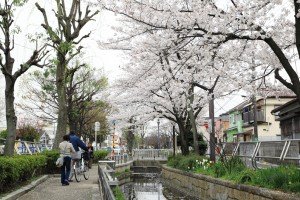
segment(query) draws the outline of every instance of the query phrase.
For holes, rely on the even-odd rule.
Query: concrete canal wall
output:
[[[124,169],[128,169],[129,170],[131,166],[132,166],[134,161],[128,161],[130,162],[119,164],[118,163],[115,167],[116,172],[122,172],[126,170]]]
[[[203,175],[190,173],[168,167],[164,164],[162,167],[162,175],[164,179],[164,183],[170,187],[177,189],[194,197],[205,200],[267,200],[271,199],[278,200],[299,200],[300,196],[296,196],[294,195],[272,190],[251,186],[240,184],[235,184],[231,182]]]

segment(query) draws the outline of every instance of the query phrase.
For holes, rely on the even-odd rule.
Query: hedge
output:
[[[100,160],[104,160],[108,154],[109,152],[105,150],[96,150],[98,151],[94,151],[93,155],[94,154],[93,162],[96,163]]]
[[[5,191],[9,188],[34,177],[44,173],[44,168],[46,165],[46,157],[43,155],[23,155],[21,156],[15,156],[11,157],[3,156],[0,157],[0,193],[1,193]]]
[[[44,172],[48,174],[56,174],[60,173],[60,168],[56,167],[56,164],[55,163],[57,159],[60,155],[59,150],[46,150],[41,153],[41,155],[42,155],[46,156],[46,160],[47,164],[45,168],[45,171]]]

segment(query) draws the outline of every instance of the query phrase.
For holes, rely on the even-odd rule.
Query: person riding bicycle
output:
[[[87,152],[88,150],[87,146],[85,144],[75,133],[75,131],[70,131],[70,135],[69,133],[70,138],[70,142],[73,146],[76,152],[73,154],[72,155],[72,162],[71,166],[73,166],[75,162],[79,160],[80,158],[81,160],[81,152],[79,148],[80,148]],[[71,172],[69,182],[73,180],[71,180],[73,176],[72,170]]]

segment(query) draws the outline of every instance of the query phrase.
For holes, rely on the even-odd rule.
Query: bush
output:
[[[124,194],[120,188],[119,186],[116,186],[113,190],[114,195],[116,200],[125,200],[126,199]]]
[[[236,181],[238,183],[249,183],[254,182],[254,180],[256,176],[256,171],[252,169],[247,169],[243,171],[239,174],[238,175]]]
[[[227,160],[226,158],[223,162],[222,162],[226,170],[226,173],[229,175],[233,173],[234,172],[240,172],[246,169],[247,168],[243,161],[238,157],[232,157]]]
[[[99,161],[100,160],[104,160],[108,154],[109,152],[105,150],[96,150],[98,151],[94,151],[93,155],[94,154],[93,162],[95,163]]]
[[[5,139],[6,139],[8,132],[7,130],[2,130],[0,133],[0,138]]]
[[[169,156],[168,158],[167,165],[171,167],[177,168],[178,165],[181,161],[183,157],[183,156],[179,154],[175,156]]]
[[[15,156],[11,157],[1,156],[0,159],[0,191],[1,193],[5,191],[13,186],[18,185],[18,183],[28,180],[33,177],[34,177],[43,173],[43,169],[46,164],[46,157],[42,155],[23,155],[21,156]]]
[[[222,160],[215,163],[214,164],[210,162],[204,157],[199,156],[193,154],[186,156],[178,155],[169,157],[167,164],[168,166],[186,171],[193,171],[197,173],[213,176],[218,178],[222,178],[234,181],[238,183],[256,185],[262,187],[273,189],[278,189],[287,192],[295,192],[300,193],[300,170],[295,166],[280,166],[275,168],[259,169],[258,170],[248,169],[240,158],[236,157],[232,157],[228,159],[224,158]]]
[[[177,155],[174,157],[169,157],[168,160],[167,165],[172,167],[180,169],[186,171],[192,171],[199,167],[199,161],[201,161],[205,159],[205,157],[196,155],[195,154],[191,154],[187,156]]]
[[[285,191],[300,192],[300,187],[296,187],[300,185],[300,170],[296,168],[298,167],[292,166],[280,166],[280,167],[264,169],[258,170],[254,182],[254,184],[264,187],[270,188],[273,189],[280,189]]]
[[[221,177],[225,175],[226,173],[226,169],[223,163],[221,162],[216,162],[213,166],[212,168],[214,173],[214,176],[218,178],[219,177]]]
[[[51,174],[61,173],[60,172],[60,168],[56,167],[56,164],[55,163],[58,158],[60,155],[59,151],[57,150],[46,150],[42,152],[41,155],[43,155],[47,158],[46,159],[47,164],[44,170],[44,173]]]

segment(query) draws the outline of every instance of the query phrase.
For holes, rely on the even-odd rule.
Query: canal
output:
[[[165,183],[163,179],[161,178],[161,174],[159,173],[140,173],[136,174],[133,174],[131,178],[130,177],[130,182],[128,182],[122,185],[121,188],[125,195],[127,200],[184,200],[193,200],[196,198],[193,198],[187,195],[182,193],[175,189],[168,186],[166,186],[170,184]]]

